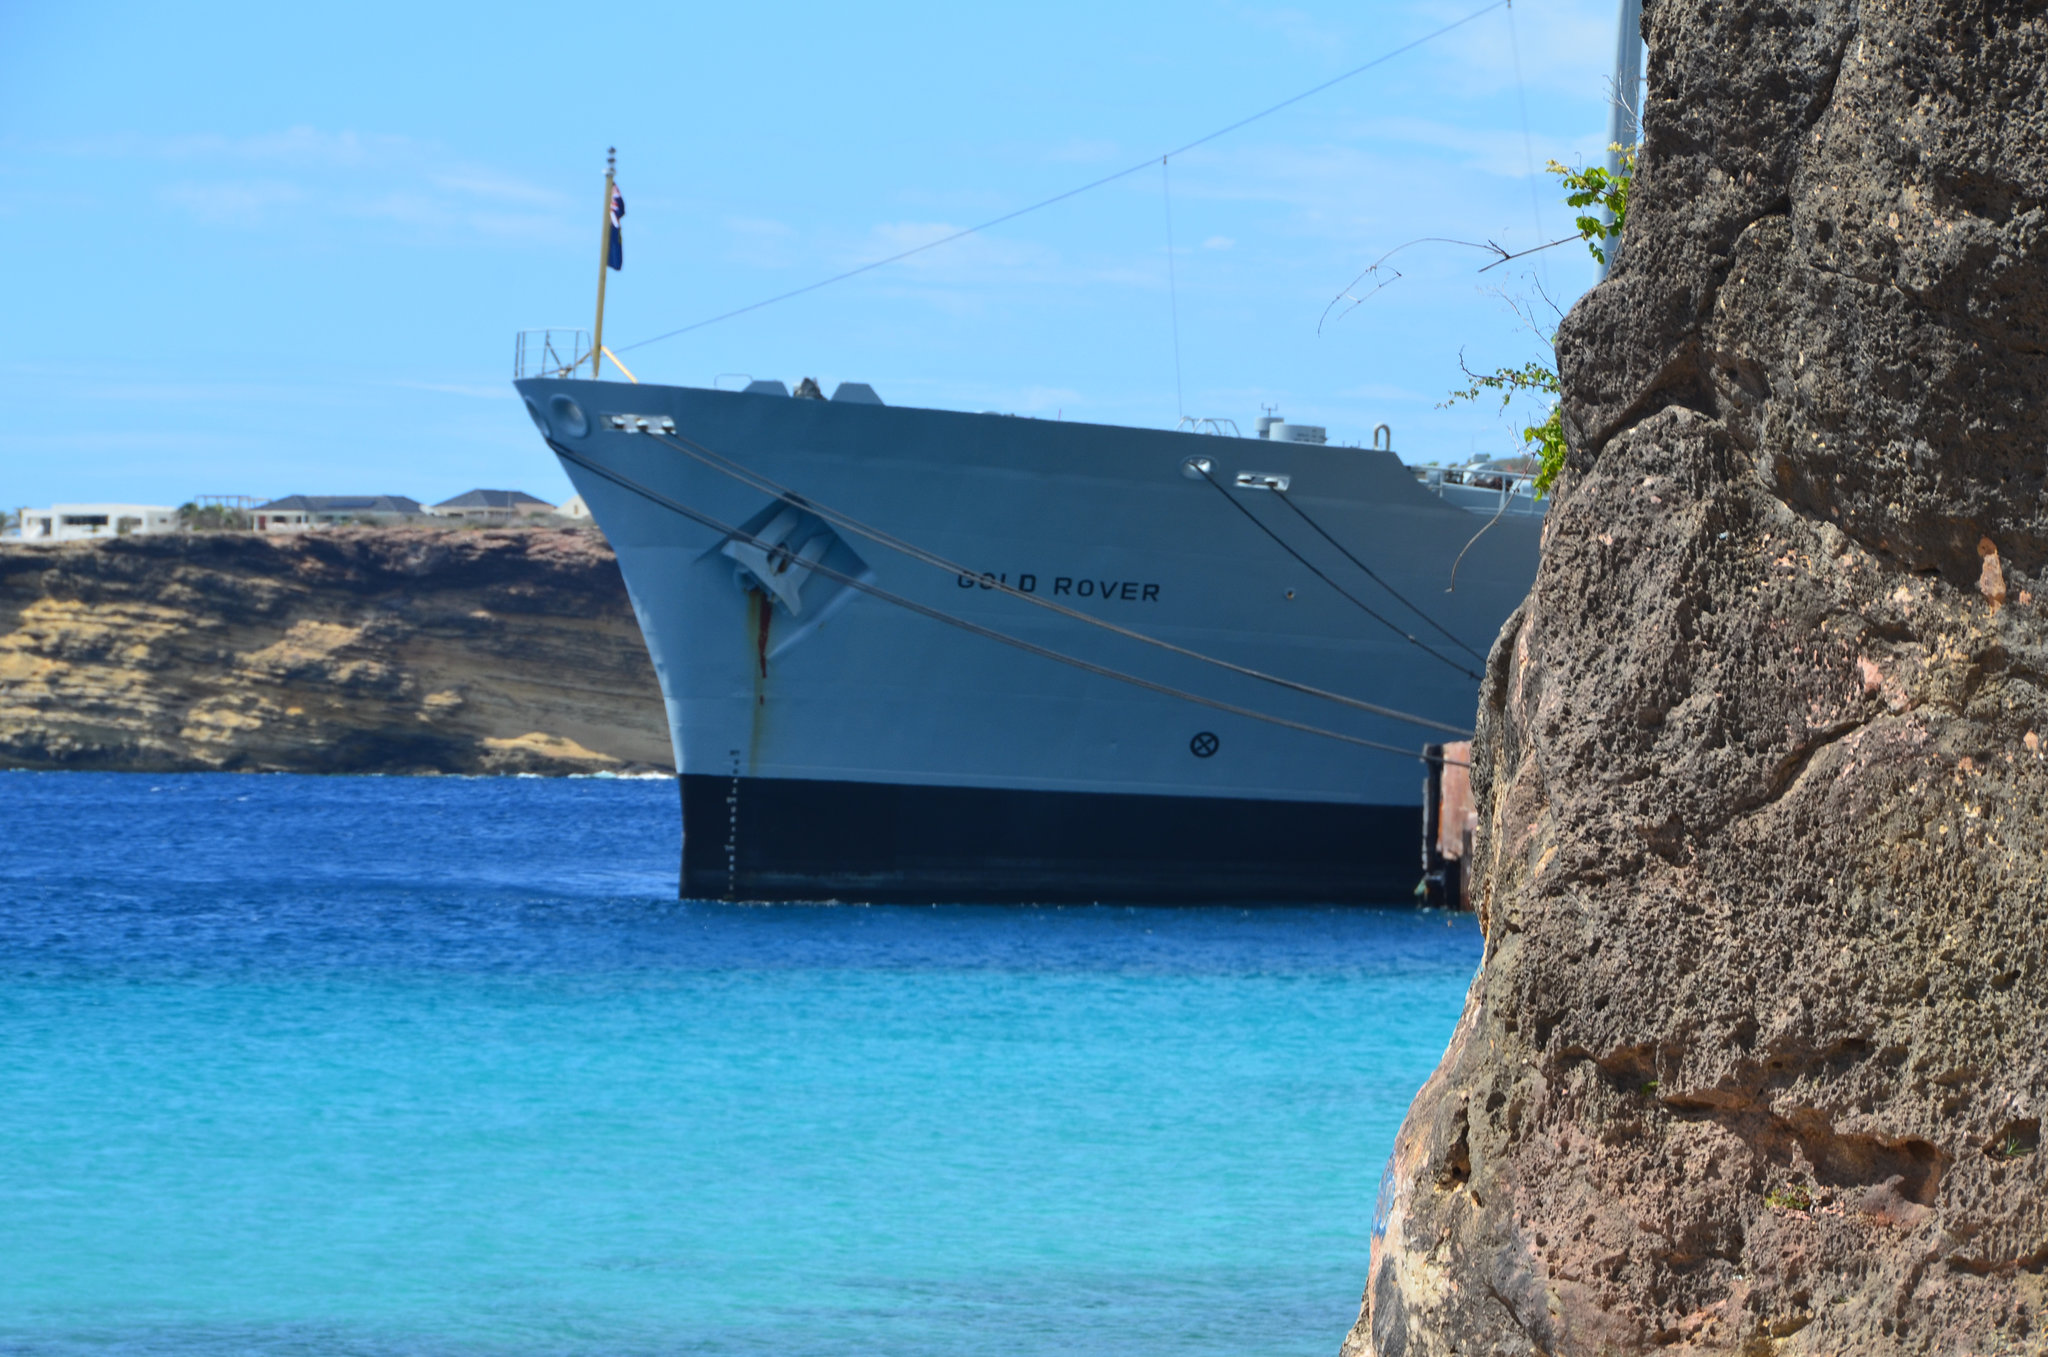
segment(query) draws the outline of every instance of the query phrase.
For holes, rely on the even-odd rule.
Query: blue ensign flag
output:
[[[623,196],[614,184],[611,194],[610,213],[610,230],[608,254],[608,266],[614,270],[622,270],[623,254],[621,222],[626,211]]]

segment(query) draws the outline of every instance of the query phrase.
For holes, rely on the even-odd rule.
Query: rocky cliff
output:
[[[1481,819],[1475,871],[1486,953],[1449,1052],[1409,1114],[1386,1180],[1364,1308],[1346,1353],[2030,1353],[2048,1350],[2048,1200],[2039,1135],[2048,1089],[2048,593],[2048,4],[1946,0],[1650,0],[1647,139],[1621,260],[1559,333],[1571,465],[1535,585],[1490,658],[1474,772]]]
[[[580,772],[670,767],[671,759],[661,698],[612,553],[594,530],[430,531],[365,529],[284,537],[229,533],[132,537],[104,542],[0,547],[0,767],[409,773]]]

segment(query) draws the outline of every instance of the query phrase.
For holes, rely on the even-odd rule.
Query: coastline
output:
[[[422,774],[668,773],[674,771],[659,691],[610,548],[593,528],[515,528],[472,531],[362,528],[288,536],[240,533],[139,535],[99,542],[0,545],[0,768],[158,772],[201,771]]]

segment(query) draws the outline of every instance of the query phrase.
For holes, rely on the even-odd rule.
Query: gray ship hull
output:
[[[1051,613],[988,586],[993,579],[1208,655],[1454,725],[1470,725],[1477,682],[1372,620],[1291,558],[1230,502],[1233,498],[1360,599],[1399,621],[1400,608],[1266,490],[1234,488],[1241,470],[1291,478],[1290,495],[1330,534],[1480,654],[1533,579],[1541,517],[1505,513],[1452,565],[1486,519],[1430,493],[1390,452],[685,388],[531,378],[516,384],[616,552],[662,686],[683,791],[685,895],[725,899],[1370,901],[1406,898],[1419,875],[1420,763],[1190,703],[1008,647],[867,595],[830,575],[861,579],[933,609],[1123,673],[1304,724],[1416,750],[1444,736],[1232,674]],[[826,507],[970,568],[946,573],[790,507],[652,436],[612,427],[619,414],[660,426]],[[779,566],[665,505],[660,497],[787,547]],[[1480,664],[1407,616],[1408,627],[1472,671]],[[1223,489],[1182,473],[1189,456],[1209,457]]]

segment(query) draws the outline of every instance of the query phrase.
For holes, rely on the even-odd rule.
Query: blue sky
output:
[[[1169,427],[1181,413],[1249,421],[1266,405],[1360,443],[1384,421],[1410,461],[1515,451],[1514,429],[1491,409],[1435,409],[1467,360],[1488,367],[1542,352],[1503,298],[1547,293],[1565,307],[1594,277],[1576,245],[1481,275],[1476,252],[1418,245],[1393,258],[1400,277],[1318,330],[1326,308],[1373,259],[1415,237],[1448,236],[1521,248],[1570,229],[1544,161],[1600,158],[1614,19],[1608,0],[1525,0],[1171,162],[1174,295],[1169,296],[1166,201],[1155,169],[853,281],[659,343],[625,346],[1046,197],[1200,136],[1467,14],[1485,1],[1254,6],[1230,4],[828,5],[32,5],[0,0],[0,401],[0,504],[105,499],[178,503],[202,493],[404,493],[432,501],[479,485],[568,494],[508,385],[516,330],[591,323],[604,149],[616,144],[628,210],[625,272],[613,276],[606,339],[643,380],[708,386],[722,374],[870,381],[888,402]]]

